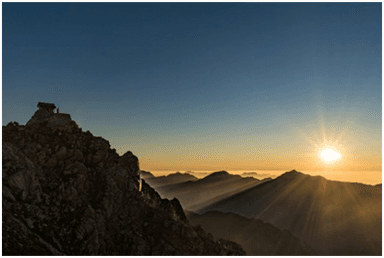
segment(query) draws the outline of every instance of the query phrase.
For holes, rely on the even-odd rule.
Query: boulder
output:
[[[57,152],[56,153],[56,157],[58,160],[62,160],[66,158],[67,152],[67,151],[65,146],[61,146]]]
[[[8,184],[10,188],[16,196],[20,196],[21,200],[23,200],[24,201],[28,195],[29,191],[29,178],[25,176],[25,175],[24,171],[18,171],[18,172],[12,175],[7,181]]]
[[[92,159],[92,163],[96,165],[97,164],[102,161],[108,158],[108,152],[105,150],[97,150],[95,154]]]
[[[56,166],[57,164],[57,160],[55,156],[53,156],[47,160],[44,165],[46,168],[52,168]]]
[[[83,159],[83,154],[79,149],[75,149],[73,152],[74,158],[75,160],[80,161]]]

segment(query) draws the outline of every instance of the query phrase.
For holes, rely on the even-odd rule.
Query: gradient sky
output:
[[[280,170],[317,171],[344,170],[362,176],[358,171],[379,171],[377,175],[381,182],[382,122],[382,3],[2,3],[3,18],[2,121],[4,125],[13,120],[25,124],[35,112],[39,101],[55,103],[62,113],[69,113],[84,131],[88,130],[107,139],[120,155],[129,150],[139,157],[141,170]],[[325,164],[318,156],[318,151],[326,146],[338,149],[343,158],[332,164]]]

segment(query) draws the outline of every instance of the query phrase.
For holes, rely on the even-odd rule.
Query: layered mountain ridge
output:
[[[283,231],[291,232],[294,236],[299,238],[303,246],[307,245],[313,249],[312,254],[321,255],[381,255],[382,241],[382,185],[369,185],[328,180],[321,176],[313,176],[293,170],[281,175],[273,180],[255,181],[250,178],[242,178],[238,175],[232,175],[224,171],[215,172],[201,179],[175,184],[169,184],[163,187],[156,187],[161,195],[179,199],[184,209],[199,213],[191,218],[192,223],[199,223],[209,232],[216,236],[226,237],[242,245],[248,253],[257,255],[277,252],[280,247],[267,251],[264,244],[259,249],[255,249],[249,239],[258,238],[263,234],[263,225],[253,231],[248,231],[256,225],[255,220],[259,219]],[[236,224],[243,225],[248,224],[240,234],[238,228],[232,225]],[[240,221],[227,214],[237,214],[243,217]],[[293,249],[280,250],[287,256]],[[157,180],[154,176],[148,180],[149,184]]]
[[[374,186],[357,183],[351,183],[328,180],[320,176],[310,176],[294,170],[285,173],[275,179],[262,183],[243,191],[218,201],[197,211],[201,214],[210,211],[231,212],[249,218],[260,219],[273,225],[282,230],[286,229],[306,243],[313,247],[318,254],[325,255],[381,255],[382,223],[382,189],[381,185]]]
[[[149,172],[145,171],[141,171],[141,177],[145,179],[151,186],[155,188],[164,187],[170,185],[187,182],[190,181],[195,181],[199,179],[190,174],[177,172],[166,176],[162,176],[156,177]]]
[[[155,188],[158,193],[164,198],[177,198],[185,210],[196,211],[201,209],[227,197],[243,191],[271,179],[261,180],[251,177],[244,178],[239,175],[232,175],[225,171],[217,171],[201,179],[198,179],[189,174],[180,174],[182,173],[171,174],[166,177],[151,177],[148,173],[144,173],[145,181],[150,185]]]
[[[161,199],[157,192],[144,181],[140,182],[138,158],[129,151],[122,156],[118,155],[105,139],[93,136],[89,131],[83,132],[68,114],[56,114],[40,108],[25,126],[13,122],[3,127],[3,203],[2,207],[3,221],[3,255],[246,255],[239,244],[222,239],[214,240],[211,234],[207,233],[200,227],[191,227],[178,200]]]

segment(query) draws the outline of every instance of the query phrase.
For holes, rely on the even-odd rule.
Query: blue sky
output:
[[[291,168],[287,156],[310,155],[312,146],[304,139],[321,133],[344,142],[343,146],[361,157],[370,152],[381,158],[374,166],[381,169],[382,41],[381,3],[3,3],[3,100],[3,125],[15,120],[24,125],[33,114],[39,101],[55,103],[63,113],[69,113],[82,128],[110,140],[111,144],[121,154],[130,149],[142,161],[143,169],[167,169],[184,170],[202,168],[220,169],[222,163],[226,169],[235,168]],[[275,166],[269,164],[287,151],[284,162]],[[192,156],[201,166],[193,166]]]

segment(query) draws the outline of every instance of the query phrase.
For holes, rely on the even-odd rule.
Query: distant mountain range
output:
[[[145,171],[141,171],[141,177],[145,179],[147,183],[148,183],[153,187],[161,187],[174,184],[181,183],[189,181],[195,181],[199,179],[196,177],[187,173],[182,173],[178,172],[165,176],[155,177],[152,173]]]
[[[199,214],[209,211],[232,212],[246,217],[260,219],[264,222],[268,222],[281,229],[286,229],[314,248],[318,254],[327,255],[382,255],[382,184],[373,186],[356,183],[351,183],[331,181],[319,176],[310,176],[293,170],[282,175],[273,180],[261,183],[220,200],[199,210]],[[178,195],[182,197],[180,191]]]
[[[169,198],[167,199],[177,198],[180,202],[183,208],[188,210],[195,211],[201,209],[222,199],[233,195],[255,186],[271,179],[261,180],[263,181],[250,177],[244,178],[238,175],[232,175],[225,171],[221,171],[210,174],[202,179],[198,179],[190,174],[185,174],[177,173],[166,176],[159,177],[155,177],[147,172],[141,174],[142,176],[148,184],[152,186],[164,198]]]
[[[359,183],[340,182],[328,180],[320,176],[311,176],[292,170],[281,175],[273,180],[269,178],[261,181],[252,177],[244,178],[238,175],[232,175],[225,171],[215,172],[199,180],[194,175],[177,173],[162,177],[155,177],[148,172],[142,174],[146,181],[164,198],[178,198],[184,209],[199,213],[192,216],[190,220],[194,223],[198,221],[203,227],[216,236],[232,239],[236,236],[249,254],[252,244],[247,239],[253,237],[248,235],[248,229],[253,227],[255,223],[253,219],[259,219],[276,227],[281,230],[287,230],[300,239],[302,243],[307,244],[313,248],[315,254],[322,255],[382,255],[382,184],[372,186]],[[249,224],[243,232],[245,239],[241,238],[236,228],[230,225],[235,224],[233,213],[242,216],[242,223]],[[222,229],[230,230],[229,234],[234,234],[233,238],[224,235]],[[279,252],[274,247],[270,252]],[[222,212],[233,214],[231,216]],[[288,254],[286,249],[283,254]]]
[[[264,255],[316,255],[315,251],[309,246],[304,244],[296,237],[286,230],[281,230],[274,226],[259,219],[249,219],[233,213],[224,213],[216,211],[211,211],[204,214],[199,214],[188,211],[184,211],[191,225],[201,225],[204,230],[211,233],[215,239],[225,238],[240,244],[248,255],[257,256]]]

